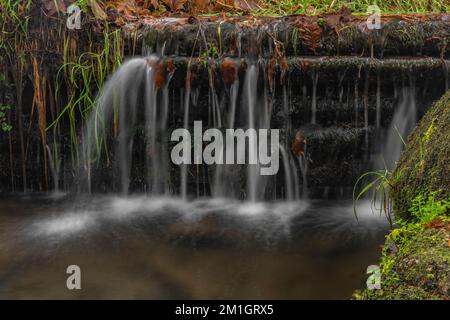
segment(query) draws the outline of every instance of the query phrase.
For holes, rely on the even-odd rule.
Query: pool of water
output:
[[[369,202],[362,202],[357,206],[358,221],[355,217],[351,201],[310,201],[255,203],[241,202],[229,199],[205,199],[185,201],[178,198],[133,196],[126,197],[112,196],[78,197],[67,195],[48,196],[34,195],[30,196],[8,196],[0,199],[0,299],[17,298],[104,299],[108,298],[145,299],[348,299],[354,289],[365,287],[367,266],[378,263],[380,247],[389,228],[386,218],[372,211]],[[68,265],[78,265],[81,269],[81,290],[67,290],[66,285]]]

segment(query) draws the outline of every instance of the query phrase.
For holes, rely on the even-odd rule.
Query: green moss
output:
[[[372,290],[356,291],[353,296],[354,299],[431,299],[449,299],[450,295],[450,249],[448,245],[449,228],[431,229],[424,228],[416,224],[410,224],[404,226],[396,231],[389,235],[383,250],[382,262],[380,263],[381,275],[381,290]],[[393,252],[392,247],[394,239],[396,244],[397,252]]]
[[[434,192],[437,200],[448,199],[450,193],[450,89],[440,100],[435,103],[422,119],[409,137],[407,146],[393,171],[392,178],[392,183],[393,187],[390,194],[394,203],[394,211],[397,217],[408,219],[412,217],[408,209],[412,206],[412,202],[420,193],[425,197]]]
[[[424,139],[423,139],[425,143],[427,143],[429,142],[432,135],[435,131],[435,125],[436,119],[433,119],[432,123],[431,124],[428,128],[426,132],[425,131]]]

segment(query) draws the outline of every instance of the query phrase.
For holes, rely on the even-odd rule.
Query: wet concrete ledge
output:
[[[212,74],[214,79],[219,80],[218,85],[227,85],[234,78],[242,78],[248,66],[253,63],[258,65],[266,73],[269,83],[283,84],[287,74],[290,80],[310,81],[314,74],[320,75],[320,82],[327,81],[327,83],[341,83],[345,80],[364,80],[365,75],[370,78],[369,81],[374,81],[378,76],[382,81],[383,86],[390,85],[394,82],[412,76],[416,81],[432,79],[437,85],[448,86],[450,75],[450,60],[426,57],[393,57],[382,59],[374,59],[366,57],[343,56],[337,57],[313,57],[305,56],[289,57],[282,60],[223,58],[225,59],[207,59],[203,57],[196,57],[192,58],[173,56],[168,56],[159,61],[161,73],[172,72],[171,84],[178,86],[185,83],[189,67],[191,71],[190,79],[192,86],[202,86],[207,85]]]
[[[367,26],[367,17],[348,14],[336,13],[314,16],[301,15],[282,17],[235,17],[231,18],[209,17],[157,18],[142,19],[122,27],[129,38],[139,39],[149,52],[162,52],[183,56],[199,56],[207,52],[225,56],[267,57],[280,53],[286,56],[309,55],[321,56],[332,55],[351,55],[368,56],[380,58],[388,56],[429,56],[441,58],[450,57],[450,14],[404,15],[391,15],[383,16],[381,22],[381,30],[369,30]]]

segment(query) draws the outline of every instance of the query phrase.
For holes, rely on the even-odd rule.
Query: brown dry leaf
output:
[[[134,0],[113,0],[108,2],[106,7],[113,9],[120,14],[121,18],[117,20],[118,25],[124,24],[127,21],[133,21],[137,20],[139,15],[147,13],[147,10],[140,7],[137,4]]]
[[[212,11],[216,12],[221,11],[232,11],[236,10],[235,6],[234,5],[234,0],[218,0],[220,1],[215,1],[213,4]]]
[[[270,93],[273,90],[274,86],[273,87],[276,71],[276,69],[277,61],[275,56],[272,56],[269,61],[267,68],[267,76]]]
[[[96,19],[105,20],[107,19],[107,16],[101,5],[100,5],[98,0],[88,0],[88,4],[93,14]]]
[[[59,12],[64,13],[66,12],[66,7],[63,0],[42,0],[42,2],[43,8],[46,13],[51,16]]]
[[[306,140],[303,135],[301,131],[300,130],[296,132],[295,138],[291,146],[291,150],[295,156],[300,157],[298,156],[304,155],[305,146],[306,144]]]
[[[252,10],[256,8],[260,8],[261,7],[260,2],[259,0],[217,0],[219,1],[214,1],[212,10],[215,11],[242,11],[240,12],[248,13]]]
[[[159,1],[157,0],[150,0],[150,4],[153,8],[154,10],[158,10],[159,6]]]
[[[188,66],[188,68],[185,80],[185,85],[186,89],[187,89],[191,88],[192,82],[192,74],[190,66]]]
[[[158,0],[136,0],[136,4],[141,7],[146,8],[144,9],[158,10],[158,9],[160,5]]]
[[[314,52],[318,46],[322,30],[318,23],[318,18],[315,16],[299,16],[293,21],[293,25],[298,29],[301,35],[301,39],[307,48]]]
[[[122,16],[118,15],[116,19],[115,18],[114,23],[118,26],[124,26],[126,23],[125,19]]]
[[[156,65],[155,72],[155,85],[156,89],[160,89],[164,83],[166,78],[166,73],[164,65],[165,64],[161,61]]]
[[[169,11],[173,12],[182,11],[184,10],[184,6],[187,1],[188,0],[162,0],[163,4],[167,7]]]
[[[245,11],[250,11],[256,8],[260,7],[260,1],[256,0],[235,0],[230,2],[234,2],[234,7]]]
[[[352,17],[352,13],[350,9],[343,7],[338,11],[334,13],[328,14],[325,17],[326,25],[333,30],[337,32],[343,27],[347,25],[349,21],[351,21]]]
[[[238,69],[235,61],[229,58],[225,58],[222,63],[221,66],[221,72],[222,78],[224,82],[226,85],[230,85],[234,83],[234,82],[237,78],[238,73]]]
[[[426,228],[438,229],[445,228],[446,226],[445,222],[438,218],[430,222],[425,225]]]
[[[189,8],[191,13],[198,13],[196,12],[206,13],[210,12],[210,1],[208,0],[194,0],[190,2],[190,8]]]
[[[302,63],[302,67],[301,67],[303,72],[305,73],[309,72],[309,71],[311,68],[311,62],[308,60],[304,60]]]
[[[173,75],[173,74],[175,71],[175,67],[172,59],[168,59],[166,63],[167,65],[166,70],[167,68],[167,74],[168,72],[169,76]]]
[[[168,60],[157,63],[155,67],[155,89],[159,89],[171,78],[175,71],[175,67],[172,59],[168,59]]]

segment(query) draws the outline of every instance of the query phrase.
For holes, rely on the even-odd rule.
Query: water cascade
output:
[[[167,84],[170,80],[171,72],[164,72],[162,63],[154,56],[144,58],[134,58],[125,63],[109,80],[99,94],[93,111],[88,121],[85,134],[84,149],[86,174],[88,182],[88,188],[91,189],[91,179],[93,167],[105,164],[109,166],[113,160],[120,177],[120,183],[119,190],[124,194],[129,193],[131,169],[134,151],[133,147],[137,136],[139,136],[138,125],[143,126],[144,134],[139,137],[145,139],[145,150],[144,154],[146,159],[147,181],[143,184],[151,194],[162,194],[168,191],[167,181],[168,171],[166,142],[159,140],[160,132],[166,131],[168,113],[169,109]],[[116,151],[117,158],[110,159],[110,148]],[[117,141],[117,146],[112,143],[115,137]],[[145,119],[144,124],[137,120]]]
[[[385,138],[385,143],[382,152],[381,159],[378,159],[376,165],[377,169],[387,168],[388,170],[392,170],[404,146],[404,142],[408,134],[417,122],[417,111],[414,80],[411,76],[409,86],[403,85],[399,104],[391,122]]]
[[[292,169],[290,161],[289,156],[284,147],[280,145],[280,152],[282,156],[284,173],[285,173],[285,188],[286,198],[289,202],[294,200],[294,189],[295,187],[293,183],[292,173]]]
[[[152,195],[178,195],[185,199],[195,196],[231,197],[255,202],[279,198],[296,199],[300,194],[303,199],[326,193],[341,196],[346,189],[342,186],[330,190],[327,167],[335,167],[337,171],[347,168],[369,168],[370,161],[377,168],[392,168],[402,148],[400,136],[404,139],[417,120],[418,107],[415,91],[415,74],[410,70],[391,76],[392,81],[384,85],[381,81],[387,71],[380,61],[374,69],[365,68],[362,88],[348,70],[331,79],[328,73],[312,67],[308,70],[311,81],[303,75],[298,81],[294,73],[286,73],[279,84],[268,71],[270,64],[263,62],[238,61],[230,58],[210,62],[205,66],[191,61],[149,56],[128,60],[111,77],[100,92],[87,123],[83,141],[84,155],[82,169],[84,179],[79,182],[90,190],[115,190],[124,194],[143,191]],[[173,165],[170,160],[170,132],[177,127],[190,130],[194,121],[203,121],[204,129],[215,128],[229,136],[226,129],[281,129],[280,161],[283,172],[274,177],[260,176],[260,164],[216,164],[212,166],[202,165],[200,159],[194,159],[193,164]],[[292,131],[302,129],[304,137],[309,140],[308,153],[295,154],[286,147],[292,142]],[[235,154],[245,153],[246,160],[258,158],[255,137],[248,134],[245,145],[237,144]],[[396,100],[397,81],[409,77],[410,84],[404,86]],[[322,112],[331,107],[337,110],[332,119]],[[183,88],[171,84],[174,79],[185,84]],[[348,152],[344,153],[335,148],[347,148],[338,144],[348,144]],[[199,80],[207,78],[207,87]],[[305,118],[312,111],[310,123]],[[360,102],[364,113],[359,115]],[[180,111],[171,106],[180,105]],[[226,158],[225,154],[219,154],[219,158]],[[392,114],[390,123],[385,121]],[[369,161],[368,155],[375,156]]]
[[[189,64],[188,66],[186,78],[187,80],[185,85],[184,108],[184,129],[189,129],[189,114],[191,94],[191,84],[189,80],[191,79],[191,72]],[[185,199],[187,198],[187,176],[188,164],[181,164],[181,184],[180,189],[182,198]],[[198,188],[198,182],[197,184],[197,190]],[[198,171],[197,176],[198,178]],[[196,163],[198,162],[193,162]]]
[[[250,65],[247,72],[244,86],[245,90],[244,95],[245,103],[247,107],[247,127],[253,129],[257,129],[256,105],[257,91],[257,71],[255,65]],[[249,164],[247,167],[247,200],[256,201],[260,190],[259,187],[259,166],[254,164]],[[256,142],[251,134],[249,137],[249,146],[248,155],[249,159],[257,157]]]
[[[58,159],[56,163],[55,163],[53,155],[49,146],[47,144],[46,146],[46,150],[48,154],[48,159],[52,175],[54,187],[54,193],[58,195],[59,189],[59,180],[60,162],[62,162]]]
[[[311,124],[316,124],[316,120],[317,104],[317,85],[319,77],[319,74],[315,72],[313,72],[312,77],[312,83],[313,81],[312,88],[312,101],[311,106],[312,113],[311,120]]]

